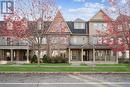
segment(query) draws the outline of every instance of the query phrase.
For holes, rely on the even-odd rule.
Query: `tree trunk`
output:
[[[47,56],[51,57],[50,56],[50,39],[48,35],[47,40]]]
[[[38,53],[37,62],[39,66],[40,63],[40,53],[41,55],[40,45],[38,48]]]
[[[130,67],[130,43],[129,45],[129,60],[128,63]]]
[[[122,62],[123,64],[126,56],[126,52],[122,52],[121,64]]]

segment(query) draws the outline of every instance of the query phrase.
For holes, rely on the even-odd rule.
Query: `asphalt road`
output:
[[[0,87],[130,87],[130,74],[0,74]]]

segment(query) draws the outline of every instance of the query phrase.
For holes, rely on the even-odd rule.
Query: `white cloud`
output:
[[[127,2],[127,0],[121,0],[122,5],[123,4],[126,4]]]
[[[96,12],[100,10],[100,9],[104,9],[105,8],[104,4],[99,3],[87,2],[86,2],[84,6],[85,7],[71,9],[67,10],[70,11],[68,12],[74,15],[80,15],[82,17],[86,17],[87,19],[86,20],[90,19],[90,18],[96,14]]]
[[[97,3],[86,2],[85,5],[86,8],[97,9],[102,9],[106,6],[103,5],[105,4]]]
[[[58,6],[58,9],[62,9],[62,6]]]
[[[75,2],[85,2],[87,0],[72,0]]]

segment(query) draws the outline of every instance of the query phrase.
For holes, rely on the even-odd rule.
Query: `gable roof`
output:
[[[102,21],[102,22],[106,21],[106,18],[110,20],[112,20],[103,10],[99,10],[90,20],[91,21]]]
[[[75,22],[86,22],[82,19],[78,18],[73,21]]]
[[[54,19],[49,28],[47,33],[71,33],[71,32],[67,24],[62,15],[60,11],[58,10]]]

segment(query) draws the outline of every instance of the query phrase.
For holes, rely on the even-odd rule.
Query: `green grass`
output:
[[[46,63],[44,64],[40,64],[40,66],[66,66],[70,66],[72,64],[66,63],[62,63],[56,64],[50,63]],[[23,64],[23,66],[39,66],[38,64]]]
[[[96,65],[99,67],[94,67],[95,68],[91,67],[86,66],[86,68],[85,65],[82,65],[79,67],[66,67],[71,65],[69,64],[45,64],[45,65],[43,64],[39,66],[32,64],[26,64],[18,66],[6,65],[0,65],[0,72],[130,72],[130,67],[126,64],[112,64],[114,65],[108,64],[100,64]],[[65,66],[63,67],[51,67],[53,66]],[[100,67],[101,66],[107,66],[105,67]],[[114,67],[113,66],[118,66],[119,66],[119,67]],[[47,67],[42,67],[42,66],[46,66]],[[125,67],[120,67],[121,66],[123,66]],[[112,66],[113,67],[109,67],[110,66]],[[83,67],[81,66],[85,66]],[[27,67],[28,66],[30,67]]]
[[[124,66],[128,66],[128,64],[96,64],[96,66],[120,66],[120,67]]]

